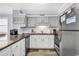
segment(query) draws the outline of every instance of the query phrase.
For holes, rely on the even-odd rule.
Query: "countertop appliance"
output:
[[[74,56],[79,55],[79,7],[76,7],[71,9],[71,13],[67,14],[63,14],[65,15],[65,21],[63,22],[60,21],[61,29],[60,27],[61,31],[60,29],[61,34],[61,38],[60,47],[60,54],[63,56]],[[75,16],[77,18],[73,18]],[[76,10],[76,8],[77,8],[77,9]],[[73,21],[74,20],[76,21]],[[72,18],[71,18],[71,17],[72,17]]]
[[[18,29],[13,29],[11,30],[10,31],[10,35],[18,35]]]

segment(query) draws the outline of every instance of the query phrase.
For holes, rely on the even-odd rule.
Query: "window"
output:
[[[8,19],[6,18],[1,18],[0,21],[0,33],[8,33]]]

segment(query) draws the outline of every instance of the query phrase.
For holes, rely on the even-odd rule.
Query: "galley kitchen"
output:
[[[0,56],[79,56],[79,26],[78,28],[79,24],[79,4],[77,3],[43,3],[45,4],[41,3],[0,3]]]

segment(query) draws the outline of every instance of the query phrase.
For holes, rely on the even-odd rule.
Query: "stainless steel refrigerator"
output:
[[[64,14],[62,15],[65,15],[65,21],[61,22],[61,20],[60,21],[60,30],[61,34],[60,37],[61,35],[60,40],[61,40],[60,43],[60,55],[65,56],[79,56],[79,4],[77,4],[77,6],[76,4],[74,8],[71,8],[71,13],[69,14],[67,14],[67,12]],[[74,17],[75,15],[75,18],[70,18],[73,17]],[[71,20],[74,19],[75,19],[75,21]],[[70,20],[69,22],[67,21]],[[61,19],[61,17],[59,18]]]

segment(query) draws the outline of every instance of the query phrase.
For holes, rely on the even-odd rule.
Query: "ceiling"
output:
[[[67,8],[73,4],[69,3],[0,3],[0,13],[12,13],[12,10],[21,10],[28,15],[38,15],[42,14],[49,15],[57,16],[58,15]]]

